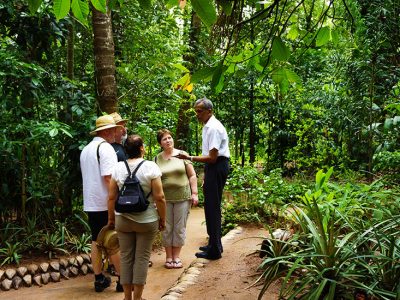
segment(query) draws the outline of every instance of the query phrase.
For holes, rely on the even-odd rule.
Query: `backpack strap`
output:
[[[135,175],[138,170],[140,167],[146,160],[141,161],[135,169],[133,173],[130,170],[129,166],[126,159],[125,161],[124,159],[124,162],[128,172],[128,177],[130,177],[130,178]],[[152,191],[150,189],[150,191],[146,196],[146,200],[149,197]]]
[[[140,167],[146,160],[144,160],[140,162],[133,172],[132,175],[135,175],[137,171]]]
[[[106,142],[107,141],[102,141],[98,144],[96,154],[97,152],[97,160],[100,165],[100,156],[99,149],[101,144]]]

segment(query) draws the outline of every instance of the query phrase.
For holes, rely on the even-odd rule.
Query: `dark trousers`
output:
[[[229,171],[229,159],[225,157],[218,157],[216,163],[212,164],[206,164],[205,169],[203,190],[204,196],[204,207],[207,231],[209,238],[209,246],[210,248],[208,253],[213,256],[220,256],[222,251],[221,236],[221,206],[223,189],[225,185]]]

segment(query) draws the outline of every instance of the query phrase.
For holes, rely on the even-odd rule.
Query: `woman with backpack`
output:
[[[161,181],[161,172],[159,167],[153,161],[144,161],[137,170],[136,174],[144,193],[150,203],[146,210],[141,212],[119,213],[115,211],[115,203],[118,197],[119,191],[123,185],[128,175],[128,171],[124,161],[117,164],[112,174],[109,189],[108,214],[109,216],[108,225],[115,228],[118,234],[121,257],[121,268],[120,281],[124,290],[125,300],[140,300],[142,295],[147,276],[150,254],[151,256],[152,245],[158,231],[165,230],[166,214],[166,206],[164,194]],[[128,158],[127,163],[131,173],[144,159],[144,146],[142,138],[138,135],[129,135],[124,145],[124,147]]]
[[[156,156],[155,160],[162,172],[162,182],[167,204],[166,230],[162,234],[162,240],[166,253],[165,267],[169,269],[176,268],[182,268],[183,266],[180,256],[181,249],[185,242],[186,234],[186,225],[191,206],[198,204],[198,200],[197,177],[192,164],[190,160],[182,160],[174,157],[183,151],[174,148],[174,142],[171,132],[166,129],[160,129],[157,134],[157,140],[163,151]]]

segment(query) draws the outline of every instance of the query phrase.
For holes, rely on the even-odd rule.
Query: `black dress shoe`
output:
[[[206,252],[208,252],[210,249],[211,248],[210,245],[205,245],[207,246],[201,246],[200,245],[199,250]],[[223,250],[220,252],[223,253]]]
[[[199,249],[200,250],[206,252],[210,249],[210,246],[208,245],[204,246],[200,246]]]
[[[221,254],[217,255],[211,255],[210,253],[204,252],[198,252],[194,255],[198,258],[202,258],[212,260],[216,260],[221,258],[222,257]]]

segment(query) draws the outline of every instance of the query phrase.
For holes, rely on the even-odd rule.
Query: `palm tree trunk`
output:
[[[116,111],[117,105],[117,89],[115,73],[115,66],[114,45],[112,27],[111,16],[111,12],[103,13],[98,11],[92,6],[92,20],[94,40],[95,73],[96,83],[96,96],[98,103],[100,112],[112,113]]]

